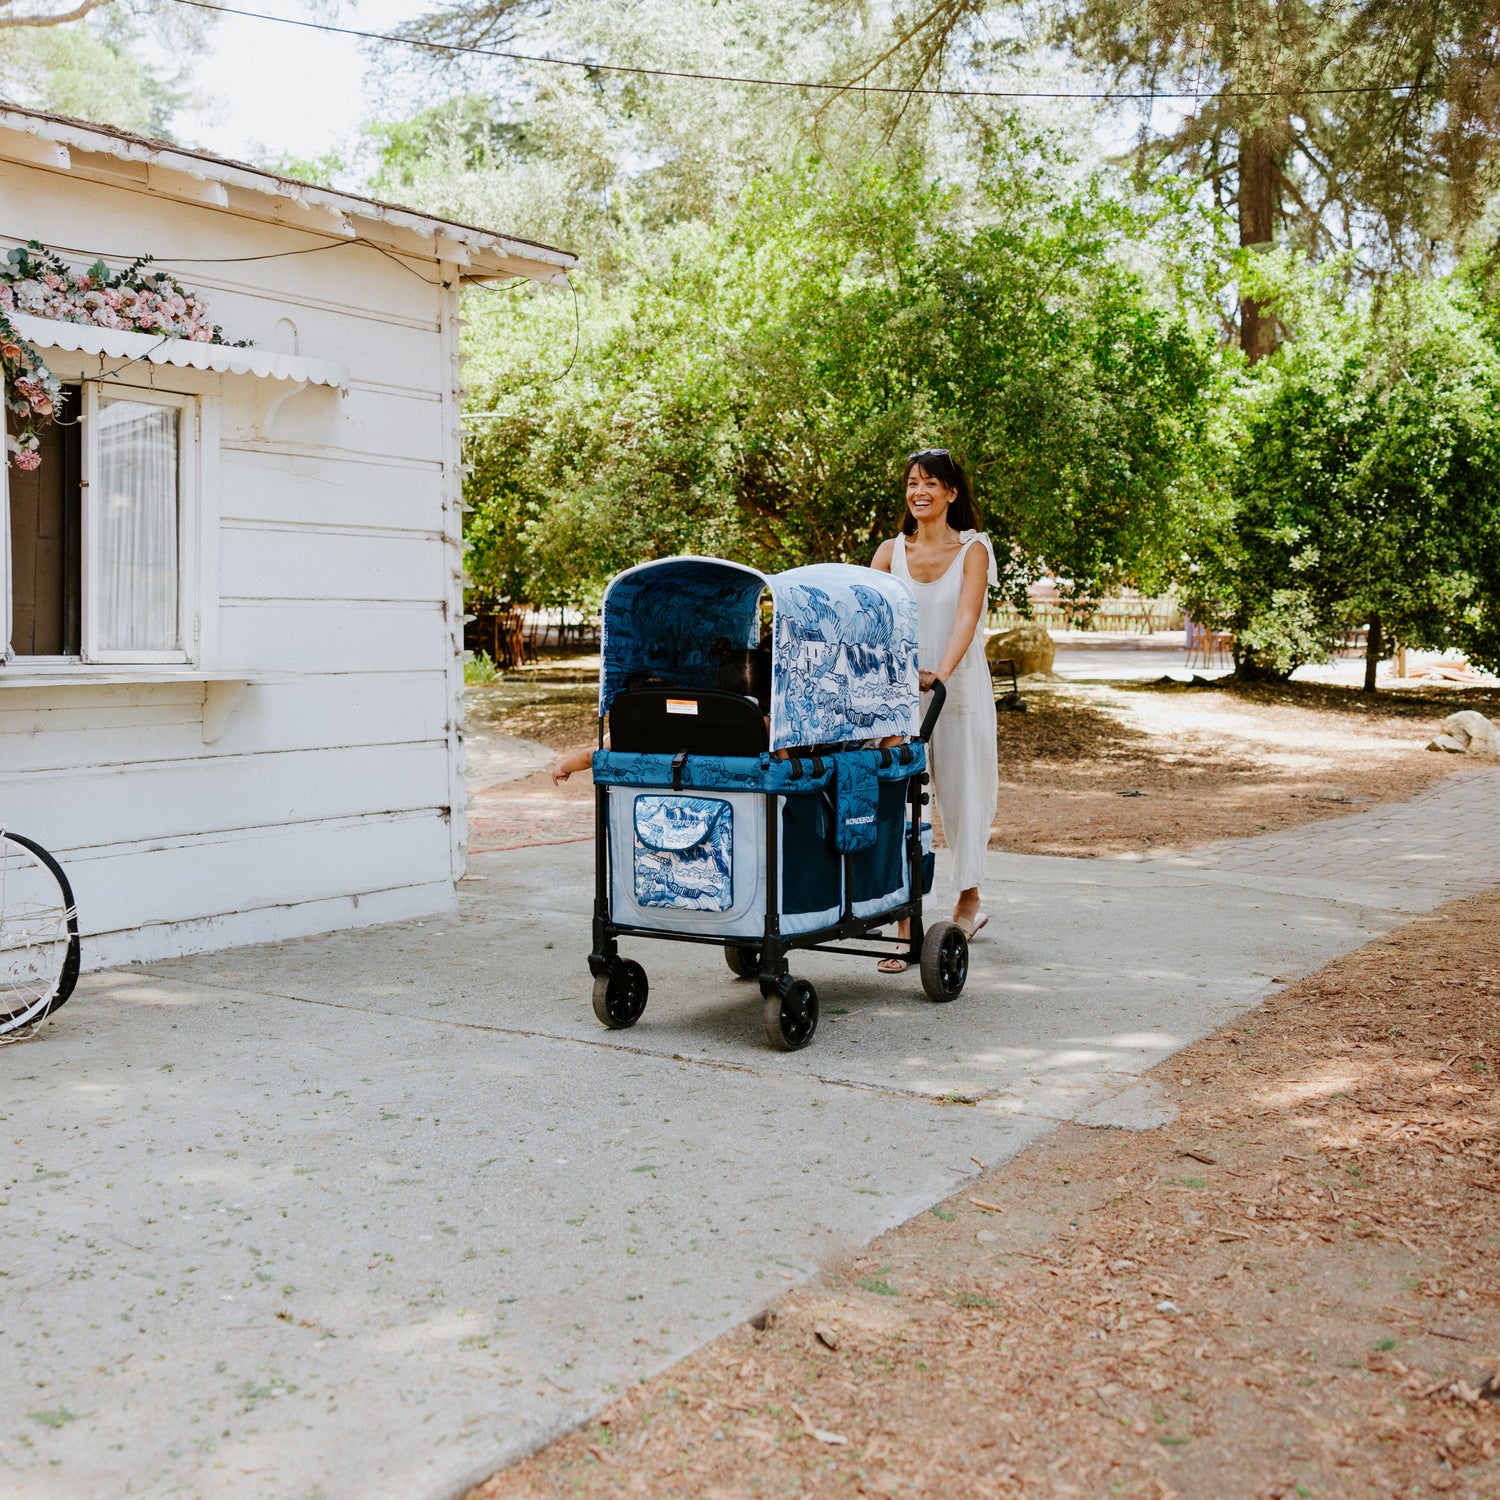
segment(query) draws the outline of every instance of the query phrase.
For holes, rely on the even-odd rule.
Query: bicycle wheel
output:
[[[80,950],[76,910],[70,885],[59,863],[35,841],[0,829],[0,1036],[40,1022],[69,999],[79,974]]]

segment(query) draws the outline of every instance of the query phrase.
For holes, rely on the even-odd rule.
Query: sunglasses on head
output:
[[[908,457],[907,461],[908,465],[930,458],[951,458],[950,450],[943,448],[928,448],[913,452]]]

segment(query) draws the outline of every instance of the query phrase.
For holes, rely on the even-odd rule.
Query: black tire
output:
[[[761,952],[759,948],[730,944],[725,947],[724,954],[727,966],[737,978],[748,979],[756,977],[760,971],[761,961]]]
[[[763,1011],[763,1021],[767,1039],[774,1049],[782,1051],[800,1050],[811,1042],[817,1028],[819,1014],[818,997],[814,986],[808,980],[789,980],[784,992],[774,988],[766,999]]]
[[[81,953],[75,900],[69,881],[55,858],[37,843],[21,835],[0,830],[0,1036],[39,1023],[63,1005],[72,994],[79,974]]]
[[[928,929],[923,940],[920,957],[920,974],[924,990],[930,1000],[940,1003],[951,1001],[961,994],[968,976],[969,959],[968,940],[962,929],[952,922],[941,922]]]
[[[643,966],[635,960],[615,960],[607,973],[596,978],[593,987],[593,1009],[598,1020],[608,1029],[623,1029],[633,1026],[644,1012],[649,994],[649,982]]]

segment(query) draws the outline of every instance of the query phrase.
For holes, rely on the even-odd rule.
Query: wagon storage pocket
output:
[[[682,910],[727,911],[733,906],[733,823],[731,803],[723,799],[683,795],[637,795],[634,804],[634,897],[640,906]]]
[[[835,770],[835,848],[841,853],[855,853],[873,848],[877,842],[879,790],[874,756],[867,752],[840,753],[832,757]]]

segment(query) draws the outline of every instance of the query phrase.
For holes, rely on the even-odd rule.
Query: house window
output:
[[[69,388],[62,420],[42,428],[42,465],[32,472],[9,470],[10,650],[14,658],[61,658],[103,663],[186,662],[190,640],[188,541],[196,411],[192,398],[93,382]]]

